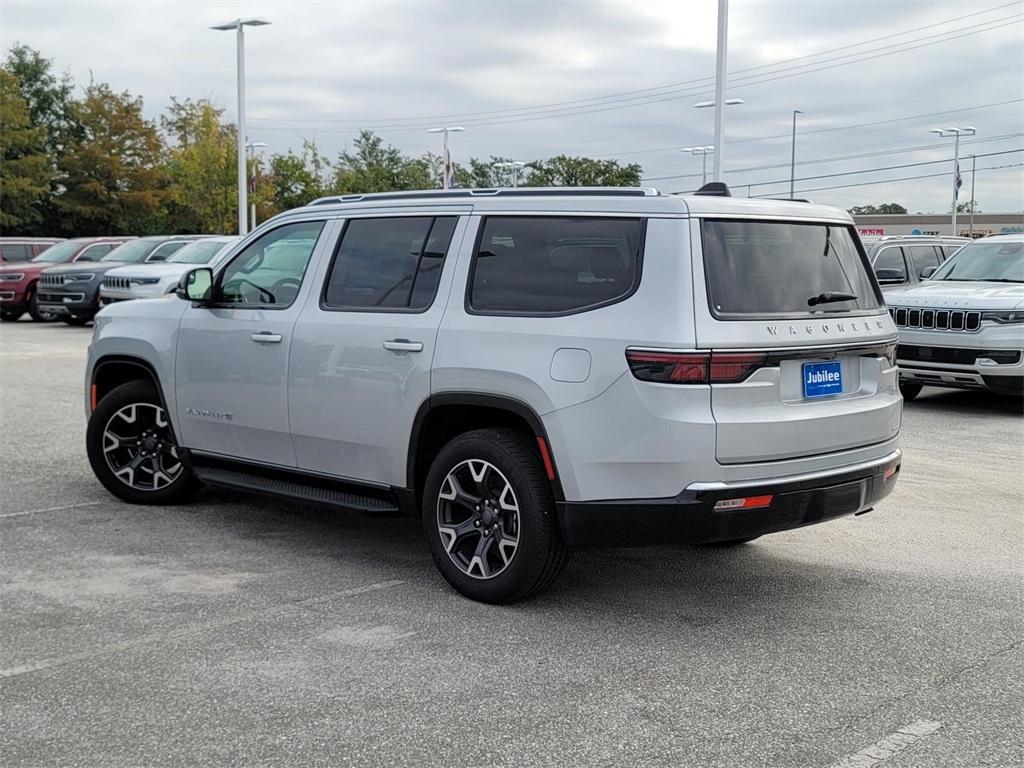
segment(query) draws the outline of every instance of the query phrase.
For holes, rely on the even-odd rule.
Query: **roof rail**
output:
[[[694,193],[695,195],[708,196],[713,196],[730,197],[731,193],[727,185],[723,182],[712,181],[705,184]]]
[[[357,194],[323,197],[315,199],[308,205],[334,205],[361,201],[442,200],[452,199],[457,200],[479,197],[591,196],[618,197],[660,196],[660,192],[653,188],[617,187],[523,187],[519,188],[485,188],[442,190],[423,190]]]

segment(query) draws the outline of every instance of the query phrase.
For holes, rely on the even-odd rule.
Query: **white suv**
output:
[[[897,444],[902,405],[894,359],[896,332],[848,213],[801,202],[734,199],[719,185],[702,195],[679,197],[642,189],[534,189],[401,193],[325,198],[266,222],[236,246],[217,269],[200,268],[183,275],[177,297],[113,304],[98,314],[86,372],[89,458],[97,477],[114,495],[136,503],[167,503],[184,499],[199,482],[374,513],[403,512],[420,516],[438,569],[456,590],[478,600],[507,603],[543,590],[558,575],[572,549],[679,541],[726,544],[866,510],[891,491],[902,460]]]

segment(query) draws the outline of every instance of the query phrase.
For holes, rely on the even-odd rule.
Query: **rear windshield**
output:
[[[703,253],[711,309],[715,315],[725,318],[752,316],[805,316],[826,313],[844,313],[880,308],[881,299],[853,235],[852,227],[814,223],[720,220],[703,220],[701,224]]]

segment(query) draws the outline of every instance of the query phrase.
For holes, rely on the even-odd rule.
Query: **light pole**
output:
[[[521,169],[525,167],[526,163],[522,161],[506,161],[493,164],[495,168],[511,169],[513,174],[513,188],[518,187],[518,176]]]
[[[714,181],[722,181],[722,155],[724,148],[724,115],[726,79],[728,8],[728,0],[719,0],[718,5],[715,94],[714,135],[714,145],[720,149],[714,156],[713,173]]]
[[[269,145],[265,142],[247,142],[246,149],[252,153],[253,160],[255,160],[255,149],[264,148]],[[255,229],[257,225],[256,206],[255,201],[251,203],[250,216],[251,229]],[[255,195],[256,189],[255,164],[253,170],[253,192]]]
[[[791,153],[790,195],[790,199],[794,198],[795,194],[795,149],[796,135],[797,115],[804,113],[800,110],[793,109],[792,118],[792,130]]]
[[[952,227],[952,235],[956,237],[957,204],[959,188],[962,184],[959,168],[959,139],[961,135],[975,135],[976,129],[970,126],[952,127],[930,129],[930,132],[938,134],[941,137],[947,137],[951,136],[955,137],[954,150],[953,189],[953,197],[951,225]]]
[[[442,127],[428,129],[428,133],[443,133],[443,153],[444,167],[442,183],[442,187],[445,191],[451,189],[454,179],[454,166],[451,160],[449,146],[449,141],[448,137],[450,132],[462,132],[466,128],[459,126],[446,126]]]
[[[715,153],[715,147],[711,145],[693,147],[683,147],[682,152],[688,152],[693,155],[702,157],[702,180],[701,184],[702,188],[706,184],[707,170],[706,163],[708,155]]]
[[[237,75],[238,107],[237,146],[238,188],[238,221],[239,235],[244,236],[247,232],[247,176],[244,90],[245,86],[244,63],[244,26],[262,26],[271,24],[266,19],[255,17],[244,19],[240,19],[211,27],[211,29],[223,31],[237,30]]]
[[[722,143],[724,139],[722,134],[723,128],[722,116],[718,104],[722,103],[727,106],[740,105],[746,102],[741,98],[729,98],[722,101],[716,96],[716,100],[703,101],[693,104],[693,108],[715,108],[715,146],[719,150],[715,153],[713,165],[713,181],[722,181]],[[716,86],[716,95],[718,90]]]
[[[975,210],[975,185],[976,163],[976,155],[971,154],[972,161],[971,182],[970,220],[969,231],[969,236],[973,239],[973,226]]]

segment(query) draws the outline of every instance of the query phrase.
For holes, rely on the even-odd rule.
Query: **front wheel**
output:
[[[172,504],[186,499],[198,484],[188,466],[184,463],[169,421],[154,385],[147,381],[132,381],[117,387],[101,399],[90,417],[87,430],[87,454],[95,475],[112,494],[130,503],[143,504]]]
[[[484,429],[468,432],[452,440],[440,451],[429,471],[423,497],[423,525],[434,561],[448,583],[467,598],[489,603],[508,603],[524,599],[548,588],[569,560],[569,553],[560,536],[551,489],[534,444],[523,434],[510,429]]]
[[[0,311],[0,321],[7,322],[13,322],[19,320],[23,313],[23,311]]]
[[[49,322],[56,319],[56,314],[49,310],[39,307],[37,299],[37,295],[34,291],[30,298],[28,306],[28,311],[33,321],[38,322]]]
[[[913,400],[919,395],[923,388],[923,385],[918,383],[900,380],[899,387],[903,400],[908,402]]]

